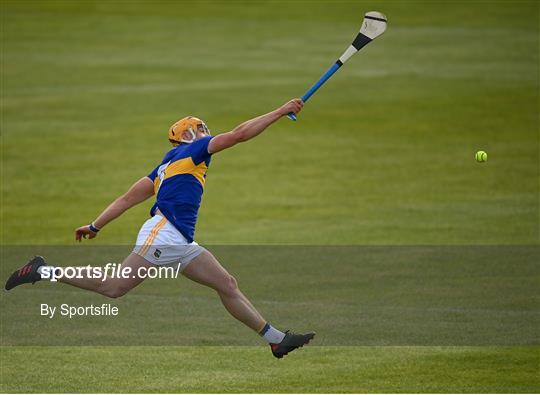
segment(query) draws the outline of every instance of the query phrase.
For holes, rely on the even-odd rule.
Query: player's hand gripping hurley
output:
[[[321,77],[301,98],[304,103],[331,77],[349,58],[374,39],[385,32],[387,25],[387,19],[382,13],[374,11],[366,12],[360,31],[353,42],[341,56]],[[292,112],[287,115],[291,120],[296,120],[296,115]]]

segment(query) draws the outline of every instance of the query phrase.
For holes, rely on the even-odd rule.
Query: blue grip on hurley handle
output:
[[[304,103],[330,78],[342,65],[341,61],[338,60],[330,67],[312,87],[304,94],[301,98]],[[294,121],[298,120],[295,113],[291,112],[287,114],[288,118]]]

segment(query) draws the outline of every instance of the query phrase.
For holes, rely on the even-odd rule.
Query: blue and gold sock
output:
[[[282,332],[278,330],[268,323],[265,324],[265,325],[259,332],[260,335],[271,344],[277,344],[281,342],[285,336],[285,333]]]

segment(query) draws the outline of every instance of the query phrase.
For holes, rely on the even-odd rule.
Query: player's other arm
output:
[[[143,177],[132,185],[127,192],[120,196],[103,211],[93,223],[93,226],[98,229],[102,229],[107,224],[119,216],[130,208],[144,201],[154,195],[154,183],[147,177]],[[76,241],[81,241],[82,239],[87,237],[91,239],[97,236],[97,232],[92,231],[91,225],[85,225],[75,230]]]
[[[247,141],[255,137],[261,133],[270,125],[289,112],[297,113],[301,111],[303,104],[302,99],[293,99],[273,111],[242,123],[231,131],[213,137],[208,146],[208,152],[212,154],[231,147],[239,143]]]

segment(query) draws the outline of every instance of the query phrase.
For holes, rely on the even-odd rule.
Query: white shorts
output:
[[[144,223],[139,232],[133,252],[141,256],[154,265],[180,265],[181,272],[192,260],[203,252],[204,248],[200,246],[194,241],[189,243],[183,235],[162,215],[156,215]]]

